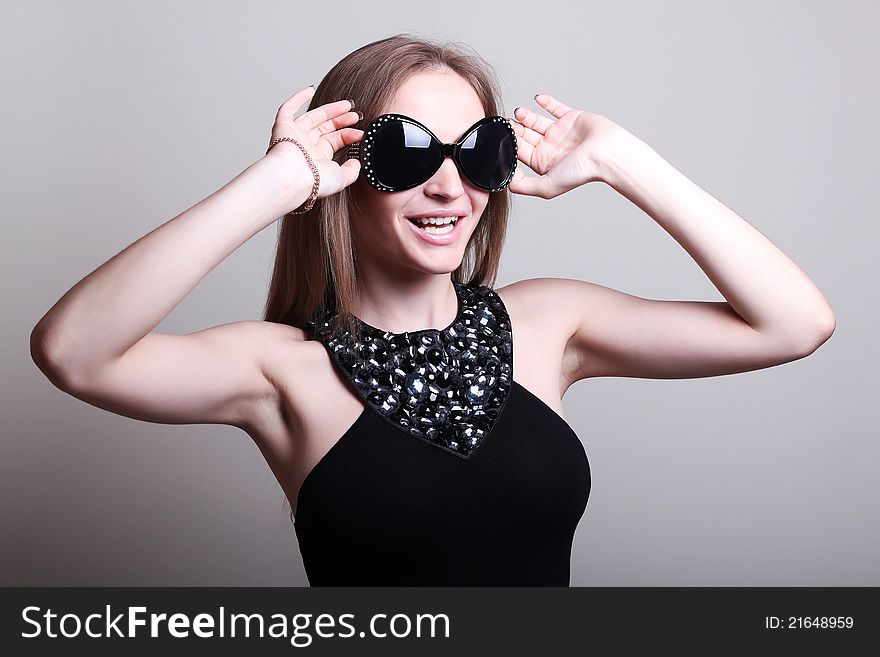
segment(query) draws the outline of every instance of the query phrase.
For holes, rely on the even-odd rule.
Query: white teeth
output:
[[[454,230],[454,226],[452,224],[448,224],[442,227],[437,227],[430,225],[424,227],[419,229],[428,233],[435,234],[443,234],[451,232]]]
[[[458,217],[424,217],[415,219],[413,220],[423,225],[427,225],[430,224],[442,226],[450,223],[454,224]]]

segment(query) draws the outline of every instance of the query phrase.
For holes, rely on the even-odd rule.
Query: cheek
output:
[[[395,193],[387,193],[376,190],[365,183],[358,195],[358,201],[363,215],[375,217],[376,221],[381,221],[388,223],[400,215],[407,200],[403,192]]]
[[[481,217],[488,204],[490,196],[490,192],[486,192],[479,190],[481,191],[474,191],[471,196],[471,206],[473,210],[474,219],[477,220]]]
[[[399,229],[395,224],[401,211],[400,202],[393,194],[386,194],[371,188],[358,196],[357,205],[351,217],[351,229],[355,240],[359,243],[365,245],[387,245],[393,241],[393,237]]]

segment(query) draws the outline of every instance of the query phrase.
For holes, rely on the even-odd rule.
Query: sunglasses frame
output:
[[[469,127],[457,141],[452,143],[444,143],[426,126],[414,119],[404,115],[391,113],[381,115],[372,120],[366,128],[364,138],[348,147],[346,159],[359,159],[362,163],[367,182],[379,191],[392,192],[405,190],[414,188],[430,179],[442,165],[446,157],[452,157],[460,173],[473,185],[485,191],[501,191],[508,186],[516,170],[518,145],[516,135],[509,121],[503,116],[487,116],[480,119]],[[388,120],[396,120],[414,125],[427,133],[435,144],[439,144],[443,155],[443,160],[435,171],[423,181],[408,186],[396,187],[389,187],[378,182],[372,168],[371,155],[374,133]],[[507,127],[513,139],[513,165],[509,174],[502,184],[493,188],[488,188],[473,181],[464,169],[460,160],[460,151],[465,140],[480,126],[494,122],[501,122]]]

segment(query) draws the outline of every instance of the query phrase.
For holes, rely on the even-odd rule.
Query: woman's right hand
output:
[[[338,192],[355,181],[360,173],[360,161],[355,158],[347,160],[341,165],[332,159],[337,151],[361,139],[365,131],[349,127],[363,117],[359,112],[352,111],[352,101],[342,100],[321,105],[304,113],[298,117],[294,116],[297,110],[309,101],[316,90],[311,86],[297,92],[285,101],[278,110],[271,134],[270,142],[279,137],[290,137],[297,140],[307,151],[318,169],[320,179],[318,198],[323,198]],[[292,142],[282,141],[271,148],[265,157],[277,157],[282,159],[284,167],[296,181],[309,181],[309,188],[314,179],[311,169],[298,146]]]

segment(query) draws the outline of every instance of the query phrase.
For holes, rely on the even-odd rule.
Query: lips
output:
[[[415,217],[411,218],[407,217],[407,223],[419,238],[430,244],[442,246],[448,245],[454,243],[462,231],[462,226],[467,219],[463,212],[459,218],[450,232],[442,234],[432,234],[420,228],[416,225]],[[420,216],[458,216],[456,215],[443,214],[431,215],[425,214]]]

